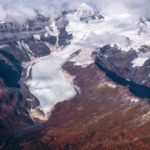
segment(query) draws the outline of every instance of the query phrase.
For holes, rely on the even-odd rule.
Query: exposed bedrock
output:
[[[112,47],[110,45],[106,45],[98,50],[96,53],[96,59],[95,61],[104,68],[110,71],[115,73],[119,76],[129,81],[134,82],[137,84],[142,85],[149,87],[150,87],[150,70],[149,68],[150,64],[150,60],[149,56],[150,52],[150,48],[146,46],[142,46],[139,50],[140,51],[131,50],[126,52],[121,50],[116,46]]]

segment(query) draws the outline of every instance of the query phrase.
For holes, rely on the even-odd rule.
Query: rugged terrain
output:
[[[149,61],[150,61],[148,57],[149,56],[150,48],[147,46],[142,46],[139,50],[138,52],[134,50],[132,50],[127,52],[123,52],[118,49],[118,47],[112,47],[109,45],[107,45],[99,49],[96,55],[96,62],[100,65],[104,67],[104,68],[113,72],[120,76],[129,81],[132,81],[138,84],[147,86],[148,88],[150,85],[149,86],[150,82],[149,75],[150,74],[149,69]],[[136,64],[136,62],[138,63],[140,64]]]
[[[16,23],[8,22],[0,23],[0,122],[0,149],[9,150],[32,150],[36,149],[53,150],[150,150],[150,136],[149,132],[150,126],[150,107],[149,103],[150,93],[150,73],[149,69],[150,53],[149,41],[148,39],[150,22],[144,18],[132,16],[125,12],[121,14],[107,16],[103,16],[99,10],[87,4],[83,3],[75,10],[64,12],[51,22],[50,17],[45,17],[38,13],[36,17],[32,20],[28,20],[22,25]]]
[[[8,138],[15,134],[19,134],[22,128],[29,128],[35,124],[33,120],[30,115],[29,110],[39,105],[39,101],[32,95],[24,83],[26,71],[22,64],[23,63],[31,61],[31,57],[39,57],[44,56],[50,53],[50,49],[46,46],[45,42],[49,42],[51,44],[55,44],[57,39],[53,36],[46,38],[43,37],[40,42],[34,38],[34,34],[38,32],[42,35],[41,30],[39,32],[35,29],[26,36],[27,33],[22,30],[18,31],[15,31],[6,24],[0,27],[1,37],[0,44],[1,42],[0,55],[0,71],[1,69],[0,76],[0,138],[1,144]],[[32,102],[28,101],[30,99],[34,100]],[[7,30],[4,30],[4,26],[5,28]],[[3,35],[7,35],[7,37]]]
[[[64,68],[71,74],[76,76],[74,83],[81,88],[77,96],[71,100],[59,103],[55,107],[46,125],[46,129],[38,137],[33,134],[28,136],[24,135],[20,138],[14,141],[8,141],[17,149],[41,149],[60,150],[64,149],[69,150],[96,150],[94,149],[115,150],[117,149],[122,150],[134,150],[132,149],[141,150],[148,150],[150,145],[149,144],[149,111],[150,107],[148,102],[144,101],[143,100],[132,95],[127,88],[115,84],[95,65],[91,65],[86,68],[77,67],[70,63],[65,63]],[[20,143],[19,147],[16,141]],[[9,145],[6,149],[10,149]],[[23,138],[21,142],[20,141]]]

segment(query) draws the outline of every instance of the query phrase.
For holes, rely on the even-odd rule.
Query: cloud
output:
[[[24,23],[27,19],[31,19],[36,17],[37,11],[46,16],[49,16],[54,17],[61,11],[58,11],[59,9],[56,4],[55,6],[54,3],[47,0],[20,0],[0,0],[0,21],[14,21],[20,23]]]
[[[0,21],[3,20],[12,20],[23,23],[26,19],[30,19],[35,17],[36,15],[36,11],[39,11],[45,15],[52,16],[50,17],[54,18],[62,11],[67,9],[68,10],[75,9],[83,2],[85,2],[91,5],[95,5],[105,13],[116,14],[114,13],[119,13],[123,11],[125,11],[132,14],[136,16],[146,16],[149,14],[150,6],[150,1],[148,0],[112,0],[77,0],[75,1],[65,0],[19,0],[0,0]]]

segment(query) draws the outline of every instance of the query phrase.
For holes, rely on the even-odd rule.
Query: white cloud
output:
[[[25,21],[28,17],[29,18],[35,17],[35,10],[37,10],[47,15],[50,15],[50,13],[53,17],[61,11],[65,9],[73,9],[77,8],[77,6],[83,2],[89,3],[90,5],[94,4],[106,13],[119,13],[123,11],[125,11],[133,14],[139,16],[144,15],[144,16],[149,14],[150,3],[149,0],[112,0],[77,0],[75,1],[65,0],[20,0],[0,0],[0,20],[9,19],[11,20],[12,19],[18,22],[18,20],[21,22]]]

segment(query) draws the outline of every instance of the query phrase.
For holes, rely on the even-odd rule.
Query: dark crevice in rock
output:
[[[146,58],[150,57],[150,47],[143,46],[137,51],[133,50],[133,49],[129,51],[124,51],[120,49],[116,46],[113,47],[109,45],[106,45],[106,46],[99,48],[97,52],[96,53],[96,57],[100,64],[105,68],[115,73],[119,76],[125,79],[127,79],[136,83],[140,85],[143,85],[150,88],[150,76],[149,78],[150,70],[149,68],[150,64],[150,59],[149,59],[141,66],[139,66],[134,63],[134,59],[135,60],[142,57]],[[133,65],[135,64],[135,66]]]
[[[150,96],[150,88],[147,87],[143,85],[138,84],[132,81],[129,81],[120,76],[113,72],[103,67],[99,62],[100,61],[96,59],[95,62],[99,69],[103,71],[107,76],[108,77],[116,83],[123,86],[128,87],[129,91],[135,95],[136,96],[142,98],[148,98],[149,100]]]
[[[19,60],[16,59],[13,55],[9,53],[5,50],[0,50],[0,54],[1,54],[11,62],[17,69],[21,74],[22,70],[21,63],[20,64]]]
[[[9,87],[14,87],[18,88],[20,87],[18,83],[18,81],[19,81],[21,77],[21,73],[16,70],[11,66],[5,63],[5,61],[1,60],[0,61],[0,77],[4,80],[5,84]]]

